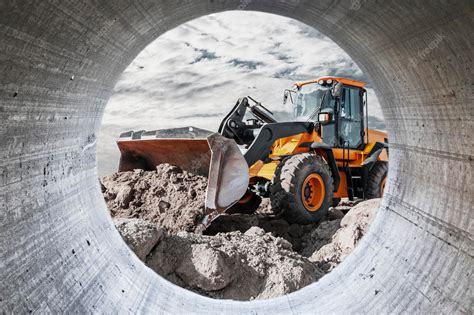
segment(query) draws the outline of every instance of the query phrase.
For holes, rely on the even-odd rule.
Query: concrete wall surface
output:
[[[473,212],[474,196],[473,163],[473,40],[474,18],[472,1],[285,0],[214,0],[200,1],[178,0],[24,0],[0,0],[0,254],[0,313],[17,313],[190,313],[300,314],[313,313],[471,313],[473,309]],[[120,74],[141,50],[164,32],[187,21],[211,13],[237,9],[254,10],[282,15],[307,23],[328,36],[345,49],[371,79],[382,106],[390,136],[390,168],[386,191],[379,214],[368,234],[350,257],[322,280],[290,295],[271,300],[248,302],[214,300],[202,297],[170,284],[144,266],[126,246],[115,229],[105,207],[97,178],[95,147],[104,107]]]

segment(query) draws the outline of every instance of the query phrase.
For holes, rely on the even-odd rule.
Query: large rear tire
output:
[[[384,189],[388,171],[388,162],[384,161],[377,161],[371,170],[368,176],[366,191],[365,195],[367,199],[382,198]]]
[[[333,181],[330,169],[326,162],[319,156],[305,153],[292,156],[284,160],[278,167],[274,177],[270,191],[271,206],[276,213],[280,212],[285,220],[291,223],[306,224],[314,223],[319,221],[326,216],[329,208],[332,204],[333,194]]]

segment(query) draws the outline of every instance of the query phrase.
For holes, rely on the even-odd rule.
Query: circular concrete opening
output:
[[[472,307],[472,256],[473,149],[471,137],[473,128],[472,85],[472,40],[465,30],[473,28],[472,10],[469,1],[437,2],[428,7],[420,3],[385,3],[366,1],[348,4],[335,1],[320,2],[268,0],[240,1],[160,2],[143,0],[138,2],[63,2],[59,3],[35,2],[34,6],[14,1],[0,3],[0,52],[3,75],[0,81],[0,113],[2,120],[1,204],[3,209],[1,219],[1,309],[7,312],[96,312],[245,313],[412,312],[468,313]],[[351,256],[321,281],[288,296],[261,302],[224,302],[204,298],[169,284],[144,267],[129,251],[112,225],[98,187],[95,157],[95,146],[102,110],[119,75],[143,47],[165,31],[190,19],[211,13],[234,9],[248,9],[279,14],[299,20],[320,30],[338,43],[371,78],[384,111],[391,143],[389,176],[381,209],[369,233]]]
[[[201,17],[183,24],[165,33],[146,47],[122,73],[104,111],[97,147],[97,166],[103,195],[115,226],[130,249],[151,269],[174,284],[207,297],[243,301],[273,298],[291,293],[319,280],[349,254],[365,233],[379,206],[379,202],[364,203],[345,215],[360,199],[354,201],[344,200],[316,224],[296,224],[283,219],[280,214],[283,209],[271,207],[269,195],[263,198],[248,194],[245,201],[258,208],[255,214],[241,207],[240,213],[219,217],[201,236],[194,233],[204,202],[207,178],[193,175],[168,166],[142,163],[133,167],[145,169],[118,173],[121,152],[117,140],[123,132],[177,128],[217,132],[221,122],[240,97],[248,96],[261,101],[277,121],[295,121],[293,97],[285,105],[283,99],[284,91],[293,87],[294,83],[326,76],[343,76],[367,83],[368,119],[370,128],[385,130],[381,109],[367,78],[347,54],[331,40],[311,27],[286,17],[253,11],[229,11]],[[324,198],[324,193],[312,178],[302,191],[309,198]],[[179,140],[165,150],[169,164],[180,166]],[[186,161],[198,162],[202,154],[187,147]],[[161,156],[162,151],[150,147],[144,151]],[[179,131],[166,129],[176,135]]]

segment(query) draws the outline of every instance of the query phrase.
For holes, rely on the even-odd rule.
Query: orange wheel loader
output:
[[[118,141],[121,157],[119,172],[136,168],[153,169],[158,164],[166,162],[195,173],[208,176],[205,210],[201,223],[206,226],[222,213],[254,213],[263,198],[270,198],[272,208],[277,210],[289,222],[306,224],[318,221],[327,214],[329,207],[334,206],[343,198],[359,198],[366,199],[382,197],[388,169],[388,142],[386,133],[368,128],[367,95],[363,82],[337,77],[325,77],[315,80],[297,83],[284,93],[284,103],[291,99],[293,111],[293,121],[277,121],[272,112],[250,97],[241,98],[223,119],[216,134],[192,127],[148,132],[130,132],[122,134]]]

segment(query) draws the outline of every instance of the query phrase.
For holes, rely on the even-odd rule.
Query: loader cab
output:
[[[308,84],[300,86],[296,85],[295,84],[295,88],[290,92],[290,96],[292,101],[293,107],[293,116],[296,121],[309,121],[314,120],[317,116],[319,112],[321,106],[324,101],[331,102],[331,98],[327,98],[327,94],[330,93],[330,87],[317,84]]]
[[[324,121],[320,123],[320,131],[323,142],[335,148],[363,149],[364,145],[364,123],[365,119],[364,112],[364,106],[366,106],[365,96],[366,90],[363,88],[365,83],[353,80],[341,78],[326,77],[311,81],[296,83],[293,90],[288,90],[285,94],[286,98],[290,98],[292,102],[294,119],[298,121],[318,121],[319,114],[324,113],[328,113],[324,117],[330,117],[329,121]],[[334,93],[334,88],[338,84],[341,89],[337,96]]]

